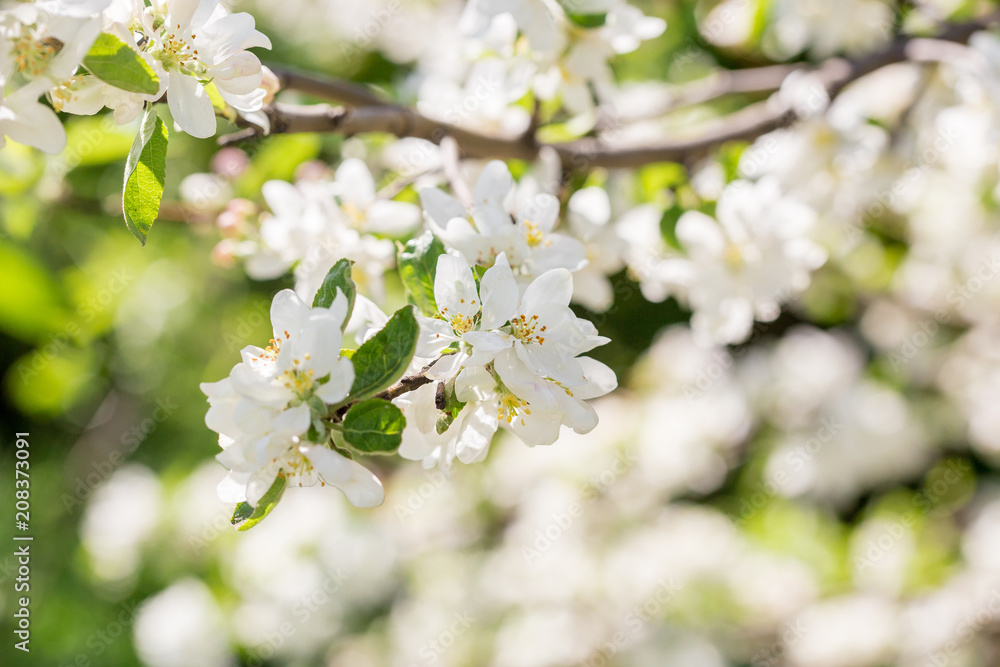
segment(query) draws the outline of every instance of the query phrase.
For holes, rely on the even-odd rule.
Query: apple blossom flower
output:
[[[62,2],[24,3],[0,13],[0,72],[28,80],[46,80],[50,86],[57,85],[72,77],[101,31],[101,20],[99,14],[111,0],[99,0],[82,4]]]
[[[175,121],[181,129],[195,137],[206,138],[214,135],[216,130],[215,111],[206,86],[212,83],[224,101],[238,111],[251,112],[261,109],[266,92],[260,88],[262,77],[261,64],[257,56],[245,50],[254,47],[271,48],[267,37],[255,29],[253,18],[247,13],[231,14],[215,0],[153,0],[152,6],[139,17],[144,35],[152,41],[146,50],[165,73],[168,84],[168,105]]]
[[[4,147],[7,137],[26,145],[33,146],[48,153],[58,153],[64,148],[67,139],[65,130],[56,114],[49,107],[37,101],[46,84],[42,82],[31,83],[16,90],[8,95],[4,94],[4,80],[0,72],[0,148]]]
[[[643,290],[647,298],[675,293],[682,295],[693,310],[692,327],[701,343],[741,343],[750,333],[754,320],[771,321],[779,315],[781,304],[809,286],[812,272],[826,262],[827,252],[807,236],[815,220],[815,214],[809,207],[783,196],[774,180],[766,179],[754,184],[741,180],[729,184],[718,201],[715,218],[694,210],[685,212],[677,223],[676,234],[687,255],[659,260],[647,257],[650,267],[643,279],[651,284]]]
[[[463,259],[446,254],[439,256],[435,281],[435,297],[439,311],[437,318],[419,318],[422,332],[417,354],[429,359],[455,347],[431,368],[432,377],[453,380],[458,401],[471,403],[440,433],[432,409],[434,396],[428,389],[401,402],[415,420],[410,431],[414,442],[407,450],[411,457],[447,464],[456,457],[465,464],[483,459],[497,426],[505,425],[531,444],[551,444],[564,424],[582,433],[596,426],[596,416],[583,399],[598,397],[615,387],[614,374],[603,364],[579,355],[607,342],[590,322],[577,318],[568,306],[573,290],[571,274],[565,269],[553,269],[532,281],[522,293],[503,252],[477,285],[471,269]]]
[[[242,350],[243,361],[235,366],[227,378],[200,386],[211,402],[205,424],[220,434],[219,442],[223,450],[216,458],[231,471],[219,488],[222,500],[248,503],[255,507],[280,474],[291,484],[309,486],[321,481],[343,491],[351,503],[361,507],[371,507],[382,503],[383,495],[381,484],[376,477],[359,464],[322,444],[309,441],[309,432],[315,421],[314,408],[337,403],[347,397],[354,379],[354,369],[350,359],[340,357],[342,341],[341,326],[347,314],[347,299],[340,291],[329,308],[309,308],[292,290],[283,290],[276,295],[270,310],[274,337],[266,350],[251,345]]]
[[[582,242],[553,231],[558,221],[559,201],[549,193],[540,193],[521,202],[513,219],[506,209],[505,204],[513,188],[513,180],[507,167],[502,161],[492,161],[486,165],[475,186],[473,207],[469,211],[455,198],[434,187],[421,190],[420,197],[430,229],[449,247],[457,251],[471,264],[492,266],[498,255],[504,252],[512,268],[521,276],[533,277],[553,268],[562,267],[572,271],[584,267],[586,255]]]
[[[355,158],[348,158],[341,163],[336,172],[330,188],[336,196],[348,226],[365,233],[385,234],[391,236],[398,236],[411,231],[420,223],[421,213],[418,207],[412,203],[377,198],[374,179],[367,165],[362,160]]]

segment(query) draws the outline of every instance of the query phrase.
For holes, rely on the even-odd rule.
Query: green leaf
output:
[[[419,328],[411,306],[405,306],[396,312],[389,320],[383,329],[358,348],[352,359],[356,374],[350,396],[351,400],[361,400],[372,396],[388,388],[402,376],[415,353]]]
[[[381,454],[394,453],[400,445],[406,421],[400,409],[388,401],[380,398],[372,398],[353,405],[345,415],[343,423],[343,435],[347,442],[357,451],[368,454],[377,453]]]
[[[246,502],[242,502],[237,505],[230,522],[240,531],[248,530],[264,519],[275,507],[282,496],[286,483],[284,476],[279,475],[275,481],[258,503],[256,507],[252,507]]]
[[[433,316],[438,312],[434,292],[434,285],[438,257],[446,251],[443,244],[429,231],[410,241],[399,250],[398,259],[399,272],[409,297],[410,302],[417,306],[424,315]]]
[[[329,308],[334,302],[338,288],[347,297],[348,307],[342,328],[346,327],[347,323],[351,316],[355,304],[357,288],[351,276],[353,261],[346,259],[340,259],[328,272],[313,301],[313,307]]]
[[[567,17],[571,22],[580,27],[585,28],[595,28],[603,26],[606,22],[607,18],[607,13],[588,14],[571,13],[567,12]]]
[[[127,227],[144,246],[150,229],[157,216],[164,187],[168,133],[164,124],[150,104],[146,110],[139,132],[134,141],[126,162],[123,196],[123,210]]]
[[[97,78],[113,86],[129,92],[152,95],[158,92],[160,83],[159,78],[146,61],[134,50],[113,34],[102,33],[97,39],[84,59],[83,64]]]

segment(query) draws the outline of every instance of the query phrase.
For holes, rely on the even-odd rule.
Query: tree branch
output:
[[[397,383],[386,390],[376,395],[378,397],[390,401],[406,393],[413,391],[427,384],[429,384],[434,381],[425,375],[419,375],[409,376],[401,378]]]
[[[542,148],[549,146],[558,153],[565,167],[580,170],[594,167],[625,168],[663,161],[682,161],[729,141],[748,140],[795,122],[796,114],[786,107],[765,103],[752,104],[723,118],[687,130],[687,135],[646,146],[622,147],[610,145],[618,128],[613,128],[598,137],[557,144],[543,144],[532,136],[498,137],[467,130],[426,117],[413,110],[387,101],[362,86],[278,68],[271,68],[286,87],[338,101],[357,108],[347,109],[322,104],[305,106],[276,103],[264,108],[271,119],[271,133],[318,132],[335,132],[348,135],[370,132],[385,132],[401,137],[417,137],[439,144],[446,137],[452,137],[460,147],[463,157],[534,160]],[[945,25],[933,40],[911,36],[900,36],[884,49],[857,59],[832,58],[811,69],[833,99],[849,84],[883,67],[900,62],[921,62],[955,55],[933,45],[967,42],[972,34],[1000,21],[999,11],[970,22]],[[789,73],[808,67],[779,65],[720,74],[713,81],[688,91],[683,103],[703,103],[729,93],[775,90]],[[218,139],[223,146],[260,135],[260,128],[249,127],[242,131]]]

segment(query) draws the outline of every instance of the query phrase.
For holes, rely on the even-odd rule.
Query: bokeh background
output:
[[[337,163],[345,155],[366,157],[381,185],[396,177],[383,152],[391,137],[275,136],[218,157],[215,144],[172,133],[165,205],[146,247],[140,247],[118,215],[122,166],[136,129],[99,117],[68,117],[69,147],[55,158],[9,143],[0,154],[0,343],[4,495],[13,479],[13,432],[31,432],[32,634],[30,657],[11,649],[13,549],[0,549],[0,661],[4,664],[178,667],[260,665],[351,667],[433,665],[536,667],[563,665],[874,667],[884,665],[978,667],[1000,664],[1000,490],[997,466],[1000,447],[1000,295],[989,250],[1000,246],[995,112],[962,98],[959,77],[943,67],[930,74],[926,95],[903,115],[893,111],[903,73],[861,88],[845,101],[892,139],[832,156],[819,136],[785,173],[785,185],[812,200],[830,225],[855,224],[861,239],[828,261],[806,293],[742,345],[705,349],[693,343],[686,312],[677,302],[649,303],[626,270],[614,277],[616,303],[607,314],[586,313],[613,342],[595,354],[618,372],[622,389],[595,403],[602,423],[589,437],[568,434],[550,448],[530,449],[501,435],[485,464],[456,467],[449,478],[411,462],[377,461],[388,495],[378,510],[355,510],[332,488],[296,489],[261,526],[236,533],[214,488],[226,471],[213,460],[217,438],[203,424],[207,404],[197,384],[225,377],[244,345],[267,341],[270,297],[293,280],[256,282],[218,256],[215,211],[236,195],[259,202],[261,184]],[[412,103],[421,71],[441,51],[462,9],[459,2],[255,1],[233,4],[252,13],[275,47],[263,60],[350,78]],[[721,69],[824,57],[821,48],[803,52],[794,9],[818,4],[835,16],[852,13],[831,0],[746,0],[724,3],[742,19],[721,20],[717,2],[634,2],[669,23],[666,33],[613,62],[618,80],[682,83]],[[667,190],[735,179],[746,144],[732,143],[697,165],[662,164],[590,177],[630,201],[666,204]],[[957,110],[958,147],[922,166],[903,206],[845,217],[832,200],[841,193],[877,202],[872,182],[890,182],[934,136],[942,108]],[[903,11],[916,23],[970,18],[992,3],[942,0],[882,4],[891,20]],[[671,127],[710,118],[756,98],[737,95],[671,116]],[[833,50],[875,49],[892,35],[883,29]],[[4,498],[0,543],[12,544],[11,498]],[[399,279],[387,274],[387,309],[403,304]],[[399,198],[417,202],[413,187]]]

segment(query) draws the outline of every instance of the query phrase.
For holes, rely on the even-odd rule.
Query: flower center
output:
[[[65,105],[73,100],[78,92],[84,85],[86,81],[86,77],[77,75],[64,82],[49,92],[49,97],[53,107],[57,111],[62,111]]]
[[[348,220],[352,227],[359,229],[362,227],[365,220],[365,214],[363,210],[351,202],[346,202],[341,205],[342,209],[347,216]]]
[[[526,240],[529,246],[535,247],[541,244],[545,240],[543,232],[538,225],[529,220],[525,219],[522,223],[524,227]]]
[[[441,315],[450,325],[456,335],[461,335],[474,329],[475,325],[475,316],[470,317],[460,313],[456,314],[450,314],[448,307],[441,308]],[[470,305],[476,305],[476,301],[472,300]],[[464,299],[461,300],[464,304]]]
[[[199,59],[198,51],[181,31],[181,24],[176,24],[173,28],[165,27],[161,30],[159,48],[151,52],[152,56],[161,62],[165,68],[180,71],[198,77],[206,76],[207,68]],[[194,40],[197,36],[191,33],[190,40]]]
[[[516,338],[524,343],[536,343],[540,345],[544,344],[545,338],[543,335],[547,329],[546,325],[539,326],[538,317],[536,314],[529,317],[523,314],[511,319],[511,334]]]
[[[518,397],[502,386],[499,390],[498,409],[498,419],[510,424],[514,419],[518,419],[523,427],[525,424],[524,419],[522,415],[530,415],[531,411],[529,403]]]
[[[746,265],[742,253],[737,245],[733,243],[728,243],[725,248],[723,258],[728,267],[734,270],[740,270]]]
[[[55,37],[45,36],[44,31],[34,26],[22,25],[20,34],[15,35],[12,40],[13,47],[11,53],[15,61],[17,71],[27,77],[31,78],[41,76],[55,57],[64,47],[64,43]]]
[[[311,463],[308,459],[301,451],[298,446],[293,445],[282,458],[281,463],[281,470],[285,475],[288,482],[303,486],[302,479],[311,477],[314,469]]]
[[[313,369],[303,369],[297,367],[284,372],[278,379],[284,386],[297,394],[298,396],[303,397],[311,393],[314,383],[314,376],[315,374]],[[301,363],[299,359],[292,362],[297,366]]]

